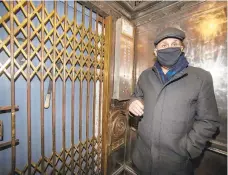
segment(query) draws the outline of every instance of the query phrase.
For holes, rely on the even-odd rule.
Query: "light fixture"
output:
[[[212,15],[209,15],[204,18],[205,19],[200,20],[200,22],[197,27],[197,29],[200,34],[203,38],[203,39],[208,40],[212,39],[218,35],[222,28],[221,24],[223,23],[223,19],[217,18],[216,17]]]

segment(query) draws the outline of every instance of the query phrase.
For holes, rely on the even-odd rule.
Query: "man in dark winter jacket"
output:
[[[146,174],[159,175],[190,175],[194,174],[191,162],[195,158],[199,156],[205,147],[207,141],[209,141],[215,133],[219,126],[219,117],[214,92],[212,77],[210,73],[200,68],[189,66],[183,50],[183,41],[185,37],[185,32],[176,28],[167,28],[159,34],[154,42],[155,46],[155,53],[157,60],[152,68],[143,71],[138,80],[136,87],[129,105],[129,111],[136,116],[143,116],[138,127],[136,144],[133,152],[132,159],[137,168],[141,171],[140,175]]]

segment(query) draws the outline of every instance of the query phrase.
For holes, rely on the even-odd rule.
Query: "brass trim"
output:
[[[11,156],[12,160],[11,165],[11,174],[14,174],[15,170],[16,162],[16,153],[15,140],[16,136],[15,125],[15,83],[14,78],[15,74],[14,67],[14,30],[14,2],[12,1],[10,1],[10,6],[9,10],[10,14],[10,48],[11,66],[11,103],[11,137],[12,147]]]
[[[30,2],[28,2],[27,5],[27,128],[28,134],[27,138],[28,154],[28,174],[31,174],[31,155],[32,151],[31,144],[31,75],[31,54],[30,50],[31,34],[31,21],[30,17],[31,9]]]
[[[108,174],[107,173],[107,165],[108,149],[107,142],[109,133],[108,130],[108,122],[110,103],[110,85],[110,64],[112,49],[112,17],[110,16],[105,19],[105,47],[104,66],[104,75],[103,81],[104,83],[103,88],[104,86],[103,93],[103,103],[103,108],[102,127],[102,171],[104,175]]]
[[[75,70],[76,60],[75,62],[76,56],[76,38],[77,21],[76,23],[77,15],[77,3],[75,0],[74,5],[74,11],[73,28],[73,36],[74,34],[73,43],[73,49],[74,51],[72,56],[73,58],[73,63],[72,63],[74,68],[72,72],[72,77],[73,75],[72,82],[71,91],[72,95],[71,102],[71,174],[73,175],[74,173],[74,130],[75,132],[74,123],[74,119],[75,115],[74,111],[75,95],[75,78],[76,80]]]
[[[97,73],[97,64],[98,66],[97,57],[98,54],[97,53],[98,51],[97,52],[98,45],[97,47],[98,43],[98,38],[96,37],[94,37],[94,49],[95,47],[94,52],[94,85],[93,89],[94,87],[93,98],[93,131],[92,148],[92,157],[93,155],[92,163],[92,167],[96,168],[95,167],[95,148],[96,142],[95,144],[96,139],[95,132],[95,126],[96,128],[95,124],[96,122],[95,123],[96,116],[95,118],[96,112],[95,113],[96,109],[96,91],[97,75],[96,77]],[[98,36],[98,20],[99,16],[97,12],[96,14],[96,27],[95,32],[96,36]]]
[[[41,42],[41,70],[40,91],[41,101],[40,99],[41,111],[41,143],[41,174],[43,175],[45,170],[44,169],[44,160],[45,152],[44,148],[45,144],[44,139],[44,39],[42,39]],[[41,26],[41,38],[44,38],[44,12],[45,4],[43,0],[42,0],[42,4],[41,19],[42,17]]]
[[[53,167],[52,174],[55,174],[56,170],[56,129],[55,131],[56,125],[56,107],[55,103],[56,99],[55,97],[56,93],[55,91],[56,75],[55,76],[56,68],[56,51],[57,53],[56,44],[56,39],[57,41],[56,34],[56,28],[57,10],[57,1],[54,1],[54,12],[53,27],[55,30],[53,32],[53,56],[52,69],[53,67],[52,76],[52,157],[53,155],[52,159]]]
[[[64,48],[61,49],[65,49],[63,51],[63,77],[62,90],[63,88],[62,95],[62,148],[63,152],[62,157],[62,165],[60,169],[60,171],[62,167],[62,172],[60,173],[66,174],[65,168],[66,162],[65,152],[66,148],[65,140],[66,140],[65,128],[66,124],[65,125],[66,119],[66,42],[67,24],[67,19],[66,21],[67,15],[67,5],[65,0],[64,3],[64,14],[65,14],[63,18],[64,18],[64,38],[63,40]]]
[[[208,147],[207,150],[220,154],[227,156],[227,152],[216,148],[210,147]]]

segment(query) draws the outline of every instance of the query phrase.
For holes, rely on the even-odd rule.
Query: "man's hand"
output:
[[[144,112],[144,106],[140,100],[135,100],[130,104],[129,109],[129,111],[135,115],[138,116],[142,116]]]

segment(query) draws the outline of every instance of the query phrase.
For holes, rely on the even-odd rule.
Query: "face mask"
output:
[[[158,50],[157,51],[157,58],[159,63],[163,66],[167,67],[171,67],[175,64],[176,64],[182,51],[180,47],[175,47],[177,48],[169,48]]]

